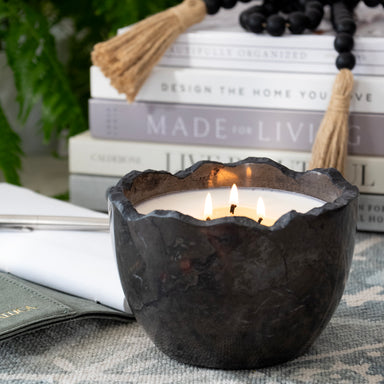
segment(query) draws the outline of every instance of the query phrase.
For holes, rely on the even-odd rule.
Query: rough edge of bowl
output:
[[[184,221],[194,225],[207,227],[225,222],[231,222],[240,225],[255,227],[265,230],[275,231],[286,227],[291,221],[296,219],[305,215],[320,216],[327,212],[337,210],[347,205],[359,196],[359,192],[358,188],[347,181],[337,169],[333,168],[317,168],[303,172],[294,171],[279,163],[268,158],[249,157],[237,162],[229,163],[223,163],[215,161],[205,160],[200,161],[194,164],[190,167],[174,174],[166,171],[158,171],[150,169],[143,171],[132,171],[122,177],[116,185],[108,190],[108,198],[109,204],[114,203],[124,217],[131,221],[139,220],[147,216],[153,216],[171,218]],[[294,210],[288,212],[279,218],[273,226],[267,227],[251,219],[239,216],[220,218],[208,221],[198,219],[174,210],[156,210],[146,214],[140,214],[128,198],[124,195],[124,190],[130,189],[138,176],[144,174],[162,174],[181,180],[187,178],[202,166],[207,164],[218,165],[224,167],[237,167],[248,163],[269,165],[277,169],[284,175],[294,180],[316,173],[325,175],[329,178],[335,188],[341,191],[341,195],[332,202],[327,202],[323,206],[312,209],[305,213],[300,213]]]

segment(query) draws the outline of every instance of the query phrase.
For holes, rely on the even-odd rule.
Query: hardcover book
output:
[[[132,170],[142,171],[147,169],[164,170],[173,173],[186,168],[201,160],[212,160],[227,163],[241,160],[247,157],[267,157],[281,163],[291,169],[298,171],[304,171],[308,168],[308,164],[311,156],[309,152],[240,148],[194,145],[189,145],[158,143],[150,143],[146,142],[97,139],[92,137],[88,131],[69,138],[69,167],[70,173],[120,177]],[[384,157],[364,156],[348,156],[346,167],[346,179],[359,188],[361,192],[380,194],[384,193],[384,180],[382,174],[384,167]]]
[[[378,232],[384,232],[384,194],[360,194],[359,198],[358,213],[358,221],[357,228],[360,230]]]
[[[130,104],[124,101],[99,99],[89,99],[89,127],[91,135],[96,138],[107,139],[141,141],[165,143],[221,146],[244,148],[289,150],[310,152],[319,126],[323,116],[322,112],[295,110],[244,108],[191,105],[185,104],[138,102]],[[349,139],[348,154],[355,155],[384,156],[384,114],[375,114],[351,113],[349,124]]]
[[[238,2],[236,6],[230,10],[222,9],[214,17],[208,16],[200,23],[190,28],[179,36],[172,46],[168,49],[159,63],[160,66],[165,66],[264,71],[324,73],[336,73],[337,69],[334,64],[337,54],[333,46],[335,34],[330,21],[330,15],[327,13],[316,33],[309,31],[301,35],[294,35],[287,33],[281,38],[272,37],[267,34],[255,34],[245,32],[238,23],[238,19],[241,12],[250,7],[249,3]],[[354,52],[357,64],[354,70],[354,74],[384,75],[384,17],[380,7],[370,8],[360,2],[356,14],[358,28],[355,34]],[[127,28],[123,28],[117,32],[122,34]]]
[[[0,272],[0,342],[7,339],[57,323],[79,319],[92,318],[106,318],[118,320],[129,321],[133,318],[132,314],[117,310],[90,300],[72,295],[31,282],[8,273]]]
[[[162,67],[157,66],[153,70],[136,97],[136,101],[177,103],[239,107],[324,111],[328,106],[335,75],[327,74],[294,73],[217,70],[210,69],[194,68]],[[384,85],[384,76],[355,76],[350,108],[351,112],[368,113],[383,113]],[[110,80],[104,76],[98,67],[91,66],[91,98],[125,100],[125,95],[120,93],[110,84]]]

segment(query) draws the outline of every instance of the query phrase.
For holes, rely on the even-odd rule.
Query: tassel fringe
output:
[[[206,7],[203,0],[184,0],[181,4],[147,18],[131,27],[128,31],[109,40],[95,45],[91,56],[93,64],[99,67],[106,77],[110,78],[111,84],[121,93],[125,93],[128,101],[132,102],[153,68],[176,38],[189,27],[203,20],[206,14]]]
[[[335,80],[329,105],[321,123],[314,143],[312,149],[312,157],[309,168],[335,168],[344,174],[345,163],[347,155],[348,136],[349,132],[348,128],[349,110],[351,95],[353,87],[353,77],[352,72],[348,69],[341,69]]]

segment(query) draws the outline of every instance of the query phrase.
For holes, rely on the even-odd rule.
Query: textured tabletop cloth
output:
[[[279,366],[257,370],[239,371],[230,371],[205,369],[177,363],[158,351],[135,321],[127,324],[106,320],[79,320],[64,324],[57,325],[6,341],[0,344],[0,384],[50,384],[54,383],[77,384],[143,383],[164,384],[212,383],[219,384],[242,383],[384,383],[384,235],[358,233],[351,273],[344,296],[336,312],[328,326],[306,354],[295,360]]]

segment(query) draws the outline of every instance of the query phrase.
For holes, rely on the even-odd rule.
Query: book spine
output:
[[[308,169],[308,164],[311,156],[310,152],[244,149],[227,147],[186,145],[124,141],[115,141],[92,138],[88,132],[78,135],[70,138],[69,145],[69,169],[71,173],[94,174],[120,177],[132,170],[142,171],[148,169],[166,170],[173,173],[186,168],[201,160],[212,160],[227,163],[241,160],[248,157],[268,157],[296,171],[304,171]],[[360,192],[384,194],[384,179],[382,175],[384,164],[384,157],[360,156],[347,156],[346,179],[359,188]]]
[[[284,44],[278,39],[268,36],[260,35],[256,39],[250,34],[242,32],[226,32],[202,31],[198,33],[188,32],[181,35],[165,53],[158,65],[163,66],[224,69],[237,70],[290,72],[307,73],[338,73],[334,64],[337,54],[333,46],[334,35],[312,35],[290,36],[284,39]],[[354,69],[354,74],[367,75],[384,75],[384,38],[355,36],[354,54],[356,58],[356,65]]]
[[[365,231],[371,231],[384,232],[384,195],[366,194],[360,194],[359,198],[358,211],[358,222],[357,229]]]
[[[163,143],[226,146],[230,147],[272,149],[300,151],[311,151],[314,139],[323,116],[321,112],[294,110],[242,108],[201,106],[182,104],[152,103],[141,102],[130,104],[119,100],[89,99],[89,126],[91,134],[96,138],[109,139],[142,141]],[[350,117],[349,154],[358,155],[383,156],[384,152],[384,114],[368,114],[352,113]]]
[[[318,74],[307,74],[218,70],[188,68],[162,67],[156,66],[150,76],[144,84],[137,96],[136,101],[144,101],[241,107],[324,111],[328,105],[334,80],[334,75]],[[371,113],[383,113],[384,85],[384,77],[366,76],[355,76],[355,82],[352,94],[350,110],[354,112]],[[116,89],[111,86],[109,79],[104,76],[98,67],[91,66],[91,97],[108,99],[125,100],[125,95],[118,93]]]
[[[117,184],[119,177],[107,176],[101,176],[95,175],[91,176],[78,174],[71,174],[69,178],[70,202],[76,205],[99,211],[107,212],[108,208],[107,203],[107,192],[109,188]],[[90,184],[90,179],[92,182],[92,193],[89,193],[90,189],[87,188]]]
[[[69,176],[69,182],[70,202],[78,206],[98,211],[104,212],[108,211],[107,197],[107,192],[110,187],[115,185],[119,179],[119,177],[111,176],[104,176],[84,174],[70,173]],[[89,193],[90,189],[92,194]]]
[[[119,178],[85,174],[75,174],[73,173],[69,175],[71,201],[78,205],[83,207],[100,211],[107,212],[106,194],[111,185],[115,185]],[[360,194],[358,206],[358,216],[357,229],[364,231],[373,231],[384,232],[384,195]],[[93,190],[91,201],[90,194],[83,191]]]

